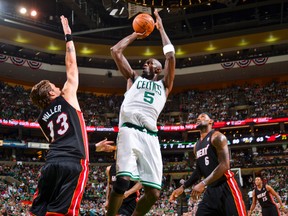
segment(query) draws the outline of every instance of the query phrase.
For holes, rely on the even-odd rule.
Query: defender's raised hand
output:
[[[61,21],[63,29],[65,36],[67,34],[71,34],[71,31],[68,20],[65,16],[62,15],[60,18],[61,18]]]

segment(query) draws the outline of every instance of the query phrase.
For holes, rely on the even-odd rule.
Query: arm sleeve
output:
[[[196,168],[193,172],[189,179],[188,180],[184,182],[183,187],[186,188],[191,186],[197,182],[201,177],[202,176],[200,170],[198,166],[198,165],[197,163]]]

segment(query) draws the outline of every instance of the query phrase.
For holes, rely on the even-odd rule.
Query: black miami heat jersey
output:
[[[255,194],[257,199],[258,199],[259,203],[262,208],[266,208],[270,207],[275,206],[275,203],[272,196],[270,192],[266,190],[265,184],[263,184],[261,189],[259,190],[256,186],[255,190]]]
[[[113,163],[110,168],[109,175],[109,179],[112,185],[116,182],[116,163]],[[140,192],[138,191],[134,193],[129,196],[123,200],[123,203],[128,203],[132,200],[135,200],[139,198],[140,194]],[[137,183],[134,181],[130,181],[130,184],[128,190],[129,190]]]
[[[49,151],[46,157],[47,161],[60,157],[63,158],[67,157],[68,158],[82,159],[89,160],[89,152],[87,135],[85,123],[82,112],[72,107],[61,95],[51,102],[49,106],[45,109],[42,112],[38,118],[38,122],[44,134],[50,143]]]
[[[197,165],[200,169],[202,174],[205,178],[210,175],[219,164],[215,147],[212,145],[211,140],[212,135],[214,132],[214,130],[211,130],[202,141],[198,140],[196,144],[196,151]],[[215,185],[221,181],[225,181],[226,179],[225,175],[222,176],[224,177],[222,177],[211,185]]]
[[[247,214],[244,202],[242,196],[242,194],[234,177],[234,173],[229,170],[227,170],[224,175],[214,182],[208,185],[203,197],[202,201],[198,204],[198,208],[196,216],[210,215],[235,216],[246,216]],[[216,149],[212,144],[211,140],[214,130],[211,130],[202,141],[200,139],[196,144],[196,162],[197,166],[201,173],[205,178],[211,174],[219,164]]]

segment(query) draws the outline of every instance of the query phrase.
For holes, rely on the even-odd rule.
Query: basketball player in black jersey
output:
[[[136,207],[137,201],[139,200],[140,196],[140,191],[138,191],[142,188],[142,184],[138,181],[136,182],[134,181],[130,181],[129,189],[124,193],[124,198],[121,206],[118,211],[117,215],[122,216],[131,216],[133,212]],[[109,199],[110,193],[116,181],[116,163],[111,164],[113,165],[107,167],[106,170],[107,180],[106,195],[106,199],[105,208],[107,209],[109,205]]]
[[[255,179],[255,183],[256,187],[253,191],[253,197],[252,204],[249,211],[248,216],[250,216],[252,213],[256,205],[256,200],[258,200],[260,205],[262,209],[262,216],[280,216],[280,213],[276,204],[274,201],[273,196],[275,196],[278,201],[280,205],[280,209],[283,210],[285,209],[280,197],[276,191],[269,185],[267,184],[263,184],[261,177],[256,177]]]
[[[241,192],[234,177],[234,173],[230,169],[230,161],[227,140],[227,138],[221,133],[212,129],[213,121],[207,113],[201,113],[197,119],[197,127],[200,131],[200,138],[194,147],[194,151],[196,158],[196,169],[192,174],[188,180],[184,182],[184,184],[172,192],[169,200],[173,201],[183,193],[184,189],[193,185],[192,191],[191,195],[193,200],[197,200],[204,191],[203,200],[199,203],[196,216],[246,216],[247,214],[244,202],[243,201]],[[199,181],[203,177],[204,179],[195,185],[194,184]]]
[[[38,120],[41,129],[50,144],[45,164],[42,168],[38,182],[38,186],[33,198],[32,206],[30,210],[30,215],[42,216],[57,215],[78,216],[80,205],[88,177],[89,152],[86,128],[82,112],[81,112],[76,93],[78,88],[78,72],[75,49],[71,34],[71,30],[69,26],[67,18],[61,15],[61,21],[66,41],[66,59],[65,57],[67,79],[62,90],[47,80],[42,80],[32,88],[30,96],[32,102],[42,110]],[[114,143],[104,140],[96,144],[96,150],[112,151],[104,145]]]

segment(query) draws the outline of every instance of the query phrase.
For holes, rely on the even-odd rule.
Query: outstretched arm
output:
[[[114,141],[107,141],[107,138],[95,144],[96,150],[96,152],[102,152],[100,151],[107,152],[111,152],[115,150],[116,150],[116,146],[114,145]]]
[[[131,67],[128,61],[124,55],[123,56],[123,52],[127,46],[133,42],[134,40],[138,38],[140,34],[135,32],[132,33],[121,40],[115,45],[110,49],[111,53],[111,55],[113,58],[118,68],[124,77],[127,79],[135,77],[139,76],[138,75]]]
[[[173,45],[172,45],[170,40],[166,33],[164,28],[163,25],[162,20],[158,13],[158,10],[156,10],[155,9],[154,14],[156,18],[156,24],[155,22],[156,27],[159,31],[161,36],[163,46],[163,50],[166,60],[165,59],[164,72],[164,83],[167,90],[166,92],[167,96],[171,91],[172,89],[175,76],[175,67],[176,63],[175,56],[175,50]]]
[[[76,57],[76,53],[74,43],[72,39],[70,26],[69,25],[67,17],[61,16],[61,21],[66,42],[66,54],[65,59],[66,69],[67,81],[66,81],[62,90],[63,97],[72,105],[75,109],[80,110],[80,107],[77,98],[77,91],[79,83],[77,62]]]
[[[185,189],[186,188],[190,187],[201,178],[201,175],[199,170],[196,166],[196,170],[194,170],[192,174],[188,180],[184,182],[185,183],[173,191],[171,195],[170,196],[169,200],[170,202],[173,201],[183,193]]]

